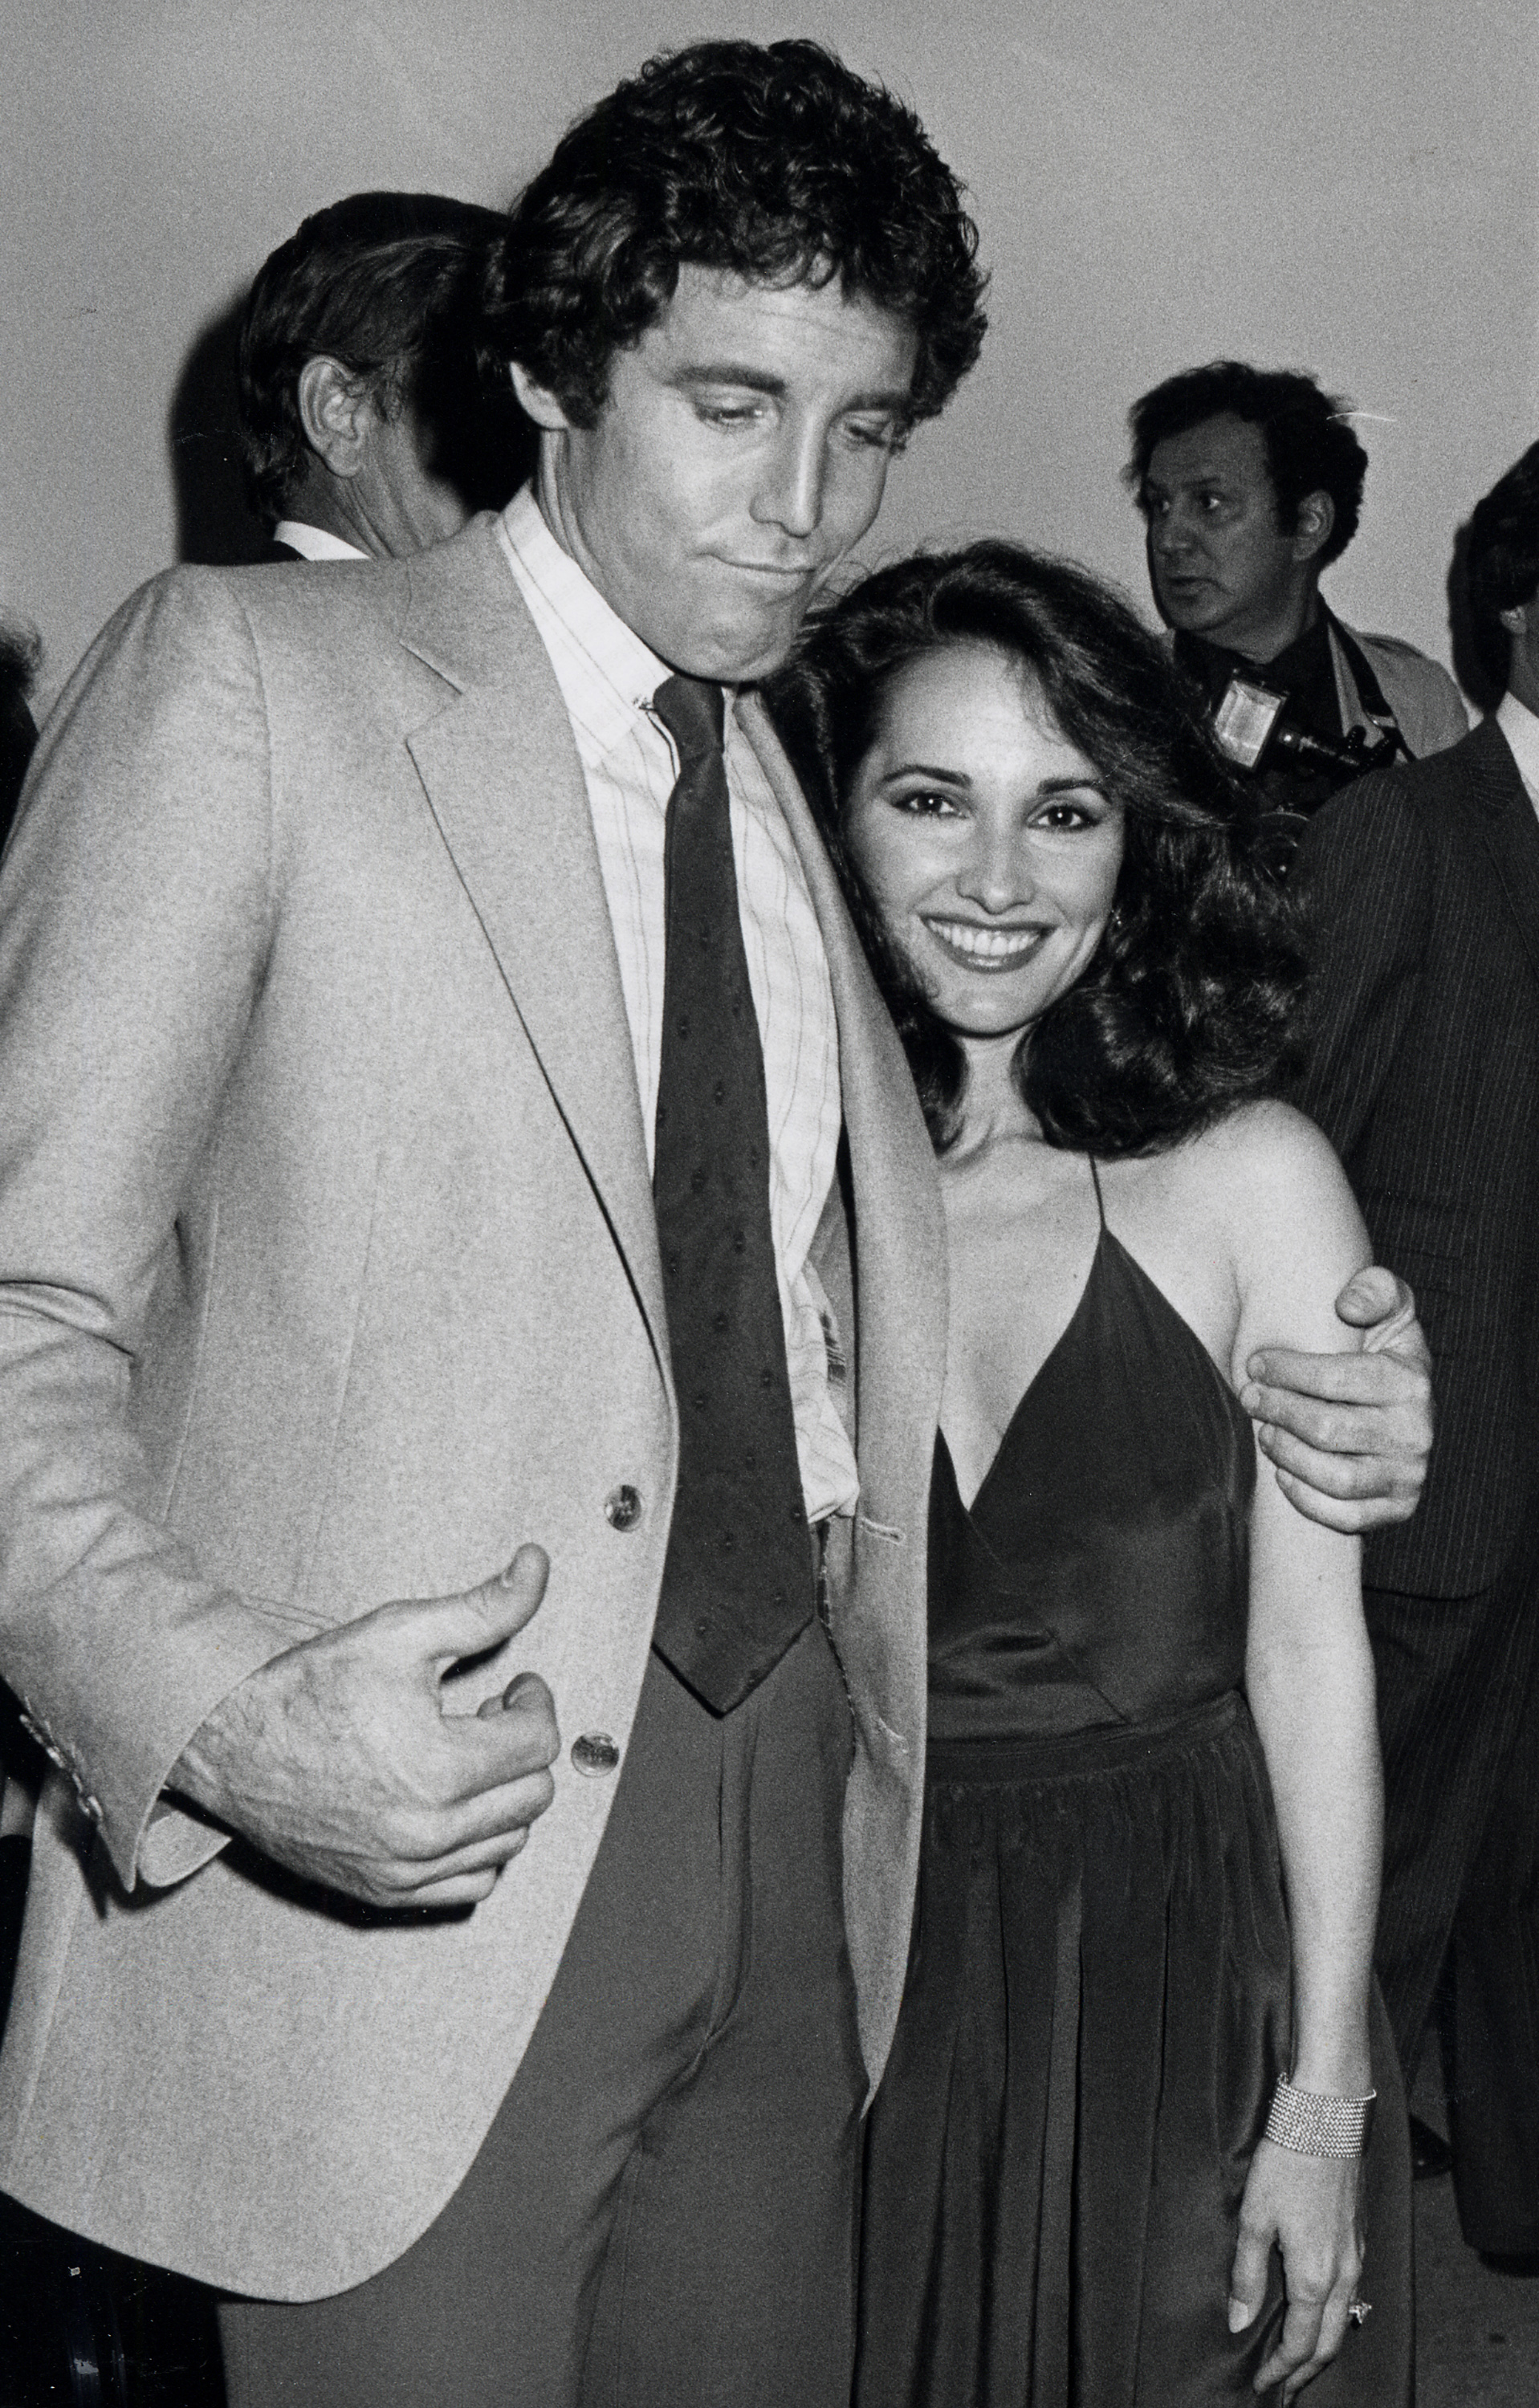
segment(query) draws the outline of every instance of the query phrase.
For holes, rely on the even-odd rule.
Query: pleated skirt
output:
[[[1290,1957],[1272,1799],[1259,1741],[1243,1698],[1230,1694],[1167,1727],[932,1747],[913,1955],[893,2055],[868,2125],[856,2408],[1188,2408],[1256,2399],[1251,2384],[1280,2327],[1285,2298],[1275,2252],[1264,2314],[1246,2334],[1229,2335],[1226,2308],[1244,2177],[1278,2078],[1289,2066]],[[1411,2221],[1403,2100],[1387,2025],[1375,1995],[1374,2074],[1380,2096],[1365,2174],[1366,2260],[1359,2287],[1374,2312],[1306,2394],[1312,2408],[1402,2408],[1411,2396]]]

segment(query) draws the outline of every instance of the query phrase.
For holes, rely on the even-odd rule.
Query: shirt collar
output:
[[[279,522],[273,532],[273,541],[288,546],[309,561],[367,560],[370,554],[328,531],[306,523],[285,519]]]
[[[1504,695],[1496,713],[1497,723],[1512,752],[1519,773],[1532,799],[1539,808],[1539,717],[1509,691]]]
[[[551,647],[552,662],[569,713],[603,752],[630,733],[670,671],[608,603],[577,563],[559,544],[541,514],[531,486],[525,485],[501,513],[503,536],[520,582],[531,587],[538,604],[557,626],[562,640]]]

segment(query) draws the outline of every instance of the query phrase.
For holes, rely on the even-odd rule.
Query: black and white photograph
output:
[[[0,2408],[1533,2408],[1539,2383],[1539,21],[1532,3],[782,0],[9,0],[0,62]]]

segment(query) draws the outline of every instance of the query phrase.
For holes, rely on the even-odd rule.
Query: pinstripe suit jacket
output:
[[[1439,1425],[1422,1505],[1413,1522],[1369,1539],[1365,1570],[1371,1584],[1435,1598],[1469,1595],[1491,1583],[1510,1555],[1539,1476],[1534,1421],[1539,1356],[1539,824],[1501,730],[1489,721],[1450,750],[1360,781],[1321,810],[1305,833],[1294,870],[1314,924],[1319,1015],[1311,1063],[1296,1096],[1339,1150],[1371,1230],[1375,1253],[1413,1283],[1433,1358]]]

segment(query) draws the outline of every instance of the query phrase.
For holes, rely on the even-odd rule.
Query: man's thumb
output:
[[[477,1596],[485,1598],[499,1641],[519,1631],[531,1618],[542,1601],[549,1578],[550,1561],[545,1550],[536,1542],[525,1542],[502,1572],[484,1584]]]
[[[505,1643],[529,1621],[542,1601],[549,1577],[549,1558],[543,1548],[532,1542],[522,1545],[507,1568],[461,1596],[440,1600],[435,1617],[430,1654],[439,1664],[492,1651]]]
[[[1374,1330],[1382,1345],[1386,1334],[1398,1335],[1414,1318],[1414,1303],[1394,1274],[1382,1266],[1368,1266],[1352,1276],[1336,1299],[1335,1310],[1338,1318],[1351,1326]]]

